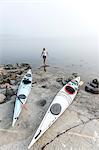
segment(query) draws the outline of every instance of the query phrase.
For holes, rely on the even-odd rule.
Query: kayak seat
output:
[[[50,112],[54,115],[56,115],[60,114],[61,110],[61,105],[57,103],[56,103],[52,105],[50,109]]]
[[[23,81],[24,84],[30,84],[32,82],[30,80],[25,78]]]
[[[70,94],[74,94],[75,93],[75,89],[70,86],[65,86],[65,91]]]

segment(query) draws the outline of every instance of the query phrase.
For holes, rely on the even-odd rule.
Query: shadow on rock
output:
[[[37,105],[44,107],[46,104],[46,100],[41,100],[37,102]]]

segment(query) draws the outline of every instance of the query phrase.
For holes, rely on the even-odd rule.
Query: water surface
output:
[[[82,37],[78,38],[74,37],[70,38],[69,37],[67,38],[1,38],[0,41],[0,58],[1,56],[0,63],[2,64],[15,63],[19,63],[23,62],[30,63],[34,68],[41,66],[42,64],[41,52],[43,47],[47,48],[49,53],[48,59],[47,62],[50,66],[54,66],[72,69],[73,71],[77,71],[79,70],[83,72],[94,72],[99,73],[99,66],[98,68],[99,62],[99,52],[97,38],[93,37],[94,38],[86,37],[87,38]]]

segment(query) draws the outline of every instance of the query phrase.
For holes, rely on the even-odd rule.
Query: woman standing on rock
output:
[[[45,61],[46,63],[46,57],[47,59],[48,53],[47,51],[44,47],[41,55],[43,57],[43,61],[44,65],[46,65]]]

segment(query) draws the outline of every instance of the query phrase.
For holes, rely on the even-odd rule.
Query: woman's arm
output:
[[[43,52],[42,50],[41,56],[43,56]]]

